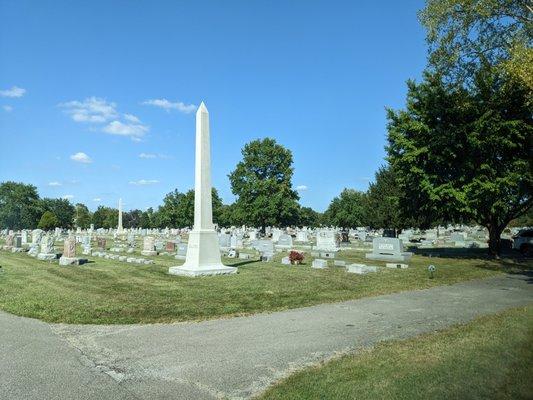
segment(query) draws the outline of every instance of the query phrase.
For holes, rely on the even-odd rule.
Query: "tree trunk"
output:
[[[501,239],[500,237],[502,232],[505,227],[505,225],[502,226],[497,224],[491,224],[487,226],[489,233],[489,252],[492,256],[499,257],[501,250]]]

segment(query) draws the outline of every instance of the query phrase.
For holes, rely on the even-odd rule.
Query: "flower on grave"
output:
[[[293,264],[300,264],[303,260],[304,258],[303,253],[293,250],[289,252],[289,259],[292,265]]]

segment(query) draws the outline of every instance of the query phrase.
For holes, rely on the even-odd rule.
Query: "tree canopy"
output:
[[[426,29],[430,55],[429,62],[431,68],[449,78],[448,82],[463,83],[470,83],[476,72],[482,65],[488,65],[502,69],[531,90],[533,86],[533,6],[531,0],[427,0],[426,6],[420,13],[420,20]]]
[[[375,175],[375,181],[370,183],[365,200],[365,221],[370,228],[384,228],[398,230],[405,227],[406,224],[400,209],[400,199],[402,196],[397,180],[396,171],[389,165],[379,168]]]
[[[92,216],[87,206],[81,203],[77,203],[75,206],[75,210],[74,225],[79,228],[86,229],[90,227]]]
[[[37,225],[42,213],[39,203],[39,195],[35,186],[9,181],[0,184],[0,227],[12,229],[35,228]]]
[[[237,218],[245,221],[249,224],[260,227],[264,230],[265,226],[287,226],[297,223],[299,206],[298,201],[299,197],[296,191],[292,189],[293,161],[291,151],[279,144],[274,139],[267,138],[260,140],[255,140],[245,145],[242,151],[243,159],[237,164],[236,168],[229,176],[233,193],[237,196],[235,214]]]
[[[316,211],[309,207],[301,207],[299,210],[298,222],[297,225],[301,227],[305,226],[313,228],[320,226],[322,221],[322,214]]]
[[[532,202],[531,143],[533,126],[532,113],[527,100],[528,90],[525,85],[505,73],[493,68],[483,68],[476,73],[472,86],[468,88],[448,85],[438,73],[426,73],[423,81],[419,84],[409,81],[406,109],[388,112],[388,149],[389,161],[398,174],[398,181],[404,196],[400,201],[402,207],[414,215],[423,213],[435,219],[460,222],[474,221],[488,228],[491,237],[490,248],[493,253],[499,253],[499,235],[509,222],[527,211]]]
[[[159,227],[176,227],[180,228],[189,227],[193,228],[194,222],[194,201],[195,193],[192,189],[183,194],[176,189],[167,194],[163,200],[163,204],[159,208],[155,216],[155,224]],[[222,201],[216,189],[212,187],[212,199],[213,221],[218,224],[222,211]]]
[[[59,221],[56,215],[51,211],[45,211],[40,219],[39,223],[38,224],[38,228],[47,231],[45,230],[50,230],[55,228],[59,226]]]
[[[58,222],[56,226],[63,228],[71,228],[74,224],[75,220],[76,208],[72,205],[68,199],[56,198],[44,198],[40,200],[40,207],[42,212],[49,211],[53,213],[56,217]]]
[[[354,228],[365,225],[365,193],[363,192],[352,189],[344,189],[340,194],[340,196],[334,198],[331,202],[328,208],[324,214],[324,219],[327,224],[332,226],[336,226],[344,228]]]

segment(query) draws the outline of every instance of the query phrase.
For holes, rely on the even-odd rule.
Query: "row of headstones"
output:
[[[293,247],[295,243],[292,236],[285,233],[281,233],[272,237],[272,239],[257,239],[256,235],[250,236],[250,240],[247,242],[248,246],[244,245],[244,234],[230,234],[223,232],[219,234],[219,245],[222,249],[233,248],[237,249],[247,247],[254,248],[257,242],[271,242],[274,247],[274,245],[280,248],[284,248],[288,249]],[[317,232],[315,249],[320,250],[328,250],[335,251],[340,248],[340,236],[337,232],[330,230],[326,230]]]
[[[147,265],[154,264],[154,261],[152,260],[141,258],[123,256],[115,254],[109,254],[105,252],[95,251],[96,252],[92,252],[92,256],[98,257],[111,260],[116,260],[122,262],[130,263],[141,264]]]

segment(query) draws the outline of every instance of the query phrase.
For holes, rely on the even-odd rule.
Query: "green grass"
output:
[[[54,322],[90,324],[115,324],[146,323],[197,320],[278,310],[346,300],[407,290],[420,289],[495,275],[503,268],[524,268],[526,264],[516,261],[498,261],[486,259],[463,259],[414,257],[408,270],[392,270],[384,268],[378,273],[363,276],[346,273],[344,268],[331,267],[326,270],[310,269],[310,259],[304,266],[283,266],[279,261],[284,254],[278,254],[275,262],[270,263],[224,260],[228,264],[239,265],[238,275],[195,278],[188,278],[167,275],[168,267],[183,263],[168,256],[152,257],[157,264],[140,266],[90,256],[91,263],[80,266],[60,267],[55,263],[40,261],[23,254],[0,251],[0,263],[5,272],[0,275],[0,309],[18,315]],[[340,258],[352,262],[365,262],[363,252],[344,251]],[[434,263],[438,269],[435,279],[428,279],[427,266]],[[385,263],[371,262],[376,266]]]
[[[403,399],[407,400],[494,399],[533,399],[533,317],[533,307],[511,310],[495,316],[481,318],[467,325],[459,326],[437,333],[430,334],[404,341],[386,342],[362,354],[346,356],[317,367],[295,374],[263,394],[260,400],[292,400]]]

